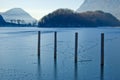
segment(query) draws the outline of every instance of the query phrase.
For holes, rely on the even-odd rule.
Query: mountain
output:
[[[18,27],[26,27],[26,24],[19,24],[6,22],[0,14],[0,27],[12,27],[10,26],[15,27],[17,26]]]
[[[0,26],[5,26],[7,24],[1,15],[0,16]]]
[[[19,8],[15,8],[11,9],[3,13],[1,13],[1,14],[7,23],[8,22],[12,23],[25,24],[32,24],[36,22],[38,20],[35,19],[25,11],[23,9]]]
[[[45,16],[39,21],[38,26],[41,27],[90,27],[105,26],[120,26],[120,21],[113,16],[112,14],[103,12],[104,11],[90,11],[79,13],[73,11],[68,9],[59,9]]]
[[[79,12],[92,11],[100,10],[106,12],[110,13],[120,20],[120,9],[119,11],[120,7],[120,0],[85,0],[83,4],[79,7],[77,11]]]

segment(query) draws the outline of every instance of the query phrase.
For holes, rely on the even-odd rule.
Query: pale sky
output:
[[[0,0],[0,12],[3,12],[12,8],[21,8],[28,12],[29,14],[38,20],[45,15],[59,8],[67,8],[75,10],[80,7],[80,6],[83,2],[85,0]]]

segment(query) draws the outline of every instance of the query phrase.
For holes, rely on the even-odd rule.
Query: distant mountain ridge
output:
[[[41,27],[94,27],[109,26],[120,26],[120,22],[117,18],[112,15],[112,14],[101,11],[90,11],[79,13],[73,11],[68,9],[59,9],[45,16],[39,21],[38,26]]]
[[[106,12],[110,13],[120,20],[120,9],[119,11],[120,7],[120,0],[85,0],[83,4],[79,7],[77,11],[79,12],[92,11],[100,10]]]
[[[14,8],[12,9],[11,9],[5,12],[1,13],[1,14],[7,23],[8,22],[15,23],[19,22],[21,24],[32,24],[36,22],[37,20],[34,18],[29,14],[27,12],[20,8]]]
[[[28,25],[24,24],[19,24],[6,22],[0,14],[0,27],[26,27]]]

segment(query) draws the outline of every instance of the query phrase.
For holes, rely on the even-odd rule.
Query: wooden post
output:
[[[76,31],[75,36],[75,63],[77,63],[78,55],[78,33]]]
[[[57,32],[55,32],[54,35],[54,60],[58,59],[57,58]]]
[[[104,64],[104,33],[101,33],[101,66],[105,65]]]
[[[40,45],[41,33],[42,32],[38,31],[38,56],[40,56]]]

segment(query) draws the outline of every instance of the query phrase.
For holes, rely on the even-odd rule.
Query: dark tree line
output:
[[[13,19],[15,20],[10,20],[10,23],[22,24],[26,24],[24,20],[20,20],[20,19],[17,20]]]

